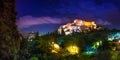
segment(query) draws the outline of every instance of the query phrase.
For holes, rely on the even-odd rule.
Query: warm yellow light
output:
[[[60,49],[59,45],[58,44],[54,44],[54,48],[59,49]]]
[[[53,53],[59,53],[55,50],[50,51]]]
[[[52,48],[51,52],[54,53],[58,53],[60,50],[60,46],[57,44],[53,42],[52,41],[52,46],[51,44]]]
[[[67,46],[67,50],[71,53],[69,54],[75,55],[73,54],[78,54],[79,52],[79,48],[76,46],[69,46],[68,48]]]

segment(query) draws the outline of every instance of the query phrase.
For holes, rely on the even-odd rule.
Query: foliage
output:
[[[35,46],[31,44],[29,45],[34,46],[32,47],[36,49],[35,51],[35,52],[38,52],[31,55],[36,55],[40,58],[38,59],[47,60],[62,60],[60,59],[65,60],[76,60],[77,57],[79,59],[77,60],[81,59],[79,60],[97,60],[101,57],[101,59],[113,59],[111,58],[112,54],[110,52],[111,51],[109,47],[109,45],[107,41],[107,37],[109,33],[114,32],[111,30],[107,29],[104,29],[100,30],[94,30],[89,32],[75,33],[71,35],[59,35],[56,31],[51,33],[49,33],[45,35],[37,37],[35,41],[37,41],[33,44],[35,44]],[[70,56],[69,51],[67,51],[66,47],[70,45],[75,45],[79,47],[79,53],[75,55],[71,55]],[[61,48],[62,49],[58,52],[60,53],[51,53],[51,48],[50,44],[53,42],[58,43]],[[85,51],[88,51],[85,48],[85,46],[90,46],[90,50],[91,49],[93,45],[94,47],[96,46],[98,42],[103,42],[98,46],[97,47],[97,48],[91,50],[91,51],[95,51],[96,52],[90,55],[84,55]],[[103,54],[107,56],[109,56],[109,58],[103,57],[105,56],[100,56],[100,55],[104,55]],[[29,53],[33,53],[34,51],[31,51],[33,52],[29,52]],[[108,49],[109,51],[108,53],[107,51]],[[34,42],[33,40],[32,42]],[[36,45],[36,48],[35,47]],[[40,54],[42,55],[39,55]]]
[[[20,36],[17,29],[16,22],[16,15],[15,4],[15,0],[0,0],[0,60],[9,60],[9,59],[13,60],[17,60],[17,59],[19,56],[20,42]]]
[[[34,56],[29,59],[30,60],[40,60],[36,57]]]
[[[114,29],[110,30],[107,28],[103,28],[99,30],[92,30],[88,32],[84,31],[80,33],[74,33],[70,35],[67,35],[67,36],[63,34],[61,35],[59,35],[57,31],[40,36],[38,36],[38,33],[37,33],[35,38],[32,38],[32,41],[28,41],[28,38],[24,38],[21,34],[20,35],[17,29],[16,22],[16,15],[15,4],[15,0],[0,0],[0,60],[116,60],[120,59],[120,52],[115,51],[111,51],[110,48],[109,44],[107,40],[107,37],[109,33],[120,32],[120,30],[118,30]],[[73,45],[79,47],[79,53],[78,53],[75,55],[69,54],[70,52],[65,48],[69,46],[72,46],[74,49]],[[83,53],[86,51],[92,50],[91,47],[92,46],[94,46],[99,45],[95,42],[102,41],[102,45],[98,46],[94,50],[98,52],[93,53],[95,54],[89,55],[84,55]],[[60,47],[60,51],[57,52],[59,53],[51,53],[52,48],[51,43],[53,43],[53,41],[56,45],[57,43]],[[89,46],[86,48],[84,47]]]

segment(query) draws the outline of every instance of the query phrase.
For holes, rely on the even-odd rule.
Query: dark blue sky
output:
[[[17,23],[19,27],[19,30],[23,32],[28,32],[34,30],[38,31],[42,33],[50,32],[55,30],[60,26],[58,25],[64,24],[68,22],[70,22],[77,18],[85,20],[89,20],[92,21],[90,20],[96,21],[96,23],[112,28],[116,28],[120,29],[120,5],[119,0],[16,0],[16,6],[18,14],[17,19]]]

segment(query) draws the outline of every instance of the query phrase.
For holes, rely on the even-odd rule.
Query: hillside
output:
[[[101,59],[100,60],[107,59],[115,59],[111,57],[108,56],[114,56],[114,55],[116,52],[113,53],[113,51],[117,51],[118,50],[113,50],[114,47],[117,47],[115,46],[111,46],[111,44],[109,44],[108,37],[109,34],[112,33],[120,32],[119,30],[114,30],[116,29],[110,30],[106,28],[102,28],[104,29],[96,30],[92,30],[88,32],[74,33],[73,33],[70,35],[61,34],[61,35],[56,31],[55,31],[51,33],[45,34],[47,35],[40,36],[36,38],[34,38],[32,42],[31,40],[29,43],[30,48],[29,46],[29,53],[31,57],[31,59],[34,57],[39,59],[39,58],[44,60],[45,59],[52,60],[50,59],[55,60],[59,60],[64,59],[68,60],[73,59],[71,60],[76,60],[76,58],[81,60],[81,59],[85,60],[84,59],[90,60],[88,59],[93,60],[97,60]],[[117,52],[117,54],[120,54],[120,53]],[[101,57],[103,58],[100,59],[100,57]],[[119,58],[118,56],[117,58]]]

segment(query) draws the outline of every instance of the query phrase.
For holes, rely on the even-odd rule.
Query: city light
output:
[[[120,39],[120,32],[115,32],[117,33],[112,33],[108,35],[108,41],[112,41],[116,39]]]
[[[92,47],[92,49],[96,49],[100,46],[102,45],[102,41],[98,41],[94,43]]]
[[[120,43],[120,40],[117,41]]]
[[[74,45],[72,46],[73,45],[69,46],[68,45],[67,50],[68,50],[70,54],[74,55],[79,53],[79,47]]]
[[[97,52],[95,51],[97,50],[89,50],[91,51],[86,51],[82,53],[85,55],[91,55]]]
[[[51,52],[54,53],[58,53],[60,50],[60,46],[57,44],[53,42],[52,42],[51,46],[52,48]]]
[[[58,44],[54,44],[54,48],[59,49],[60,49],[59,45]]]

